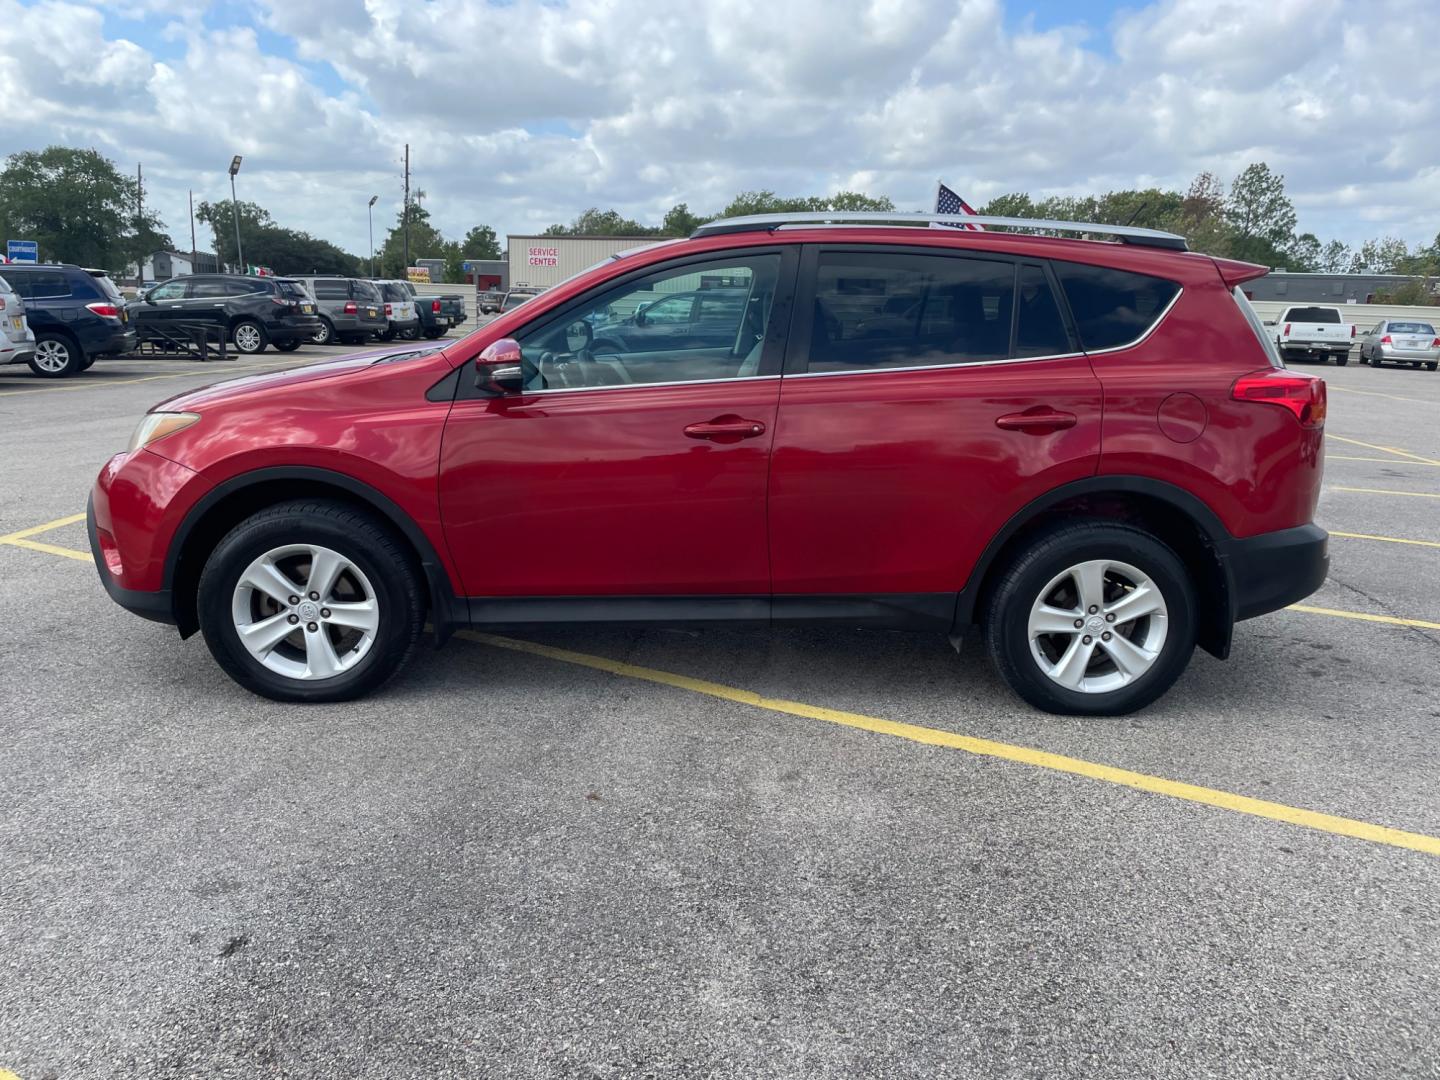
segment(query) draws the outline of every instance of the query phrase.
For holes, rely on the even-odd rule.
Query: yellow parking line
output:
[[[1318,607],[1300,604],[1289,605],[1288,610],[1368,622],[1417,628],[1440,630],[1440,622],[1420,620]]]
[[[1223,791],[1035,749],[892,720],[762,696],[743,689],[601,657],[486,633],[463,631],[457,635],[478,642],[734,702],[768,711],[820,721],[928,745],[939,746],[1034,767],[1082,776],[1159,795],[1335,834],[1440,856],[1440,838]]]
[[[21,1080],[21,1078],[16,1074],[4,1068],[0,1068],[0,1080]]]
[[[1434,465],[1440,465],[1440,460],[1426,457],[1405,450],[1373,444],[1354,439],[1333,434],[1327,433],[1328,437],[1336,441],[1396,455],[1412,460]]]
[[[0,538],[0,542],[9,545],[88,562],[93,562],[91,554],[74,549],[23,539]]]
[[[206,374],[209,370],[193,369],[182,372],[177,372],[122,379],[96,379],[59,385],[0,391],[0,397],[39,394],[132,384]],[[251,372],[286,367],[286,362],[251,364],[237,367],[226,361],[223,367],[214,369],[227,374],[238,372]],[[302,361],[294,365],[301,366],[306,362]]]
[[[1376,489],[1360,487],[1340,486],[1332,486],[1329,490],[1342,492],[1378,494],[1396,496],[1431,498],[1440,498],[1440,493],[1411,492],[1388,489]]]
[[[1328,383],[1328,391],[1345,393],[1384,398],[1406,402],[1440,406],[1440,402],[1433,401],[1429,399],[1422,399],[1378,392],[1356,390],[1337,386],[1332,383]]]
[[[1340,455],[1326,453],[1325,461],[1346,461],[1384,463],[1390,465],[1402,464],[1413,466],[1424,466],[1435,467],[1436,463],[1417,461],[1400,458],[1388,458],[1365,456]]]
[[[0,536],[0,543],[8,543],[37,535],[68,525],[85,520],[86,513],[78,513],[49,522]]]
[[[1410,545],[1440,548],[1440,542],[1400,538],[1371,534],[1359,534],[1346,532],[1330,531],[1329,536],[1334,537],[1362,539]]]

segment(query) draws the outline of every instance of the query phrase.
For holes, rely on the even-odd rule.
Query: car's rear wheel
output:
[[[302,342],[297,339],[293,339],[277,343],[274,346],[278,351],[287,353],[298,350],[301,346]]]
[[[83,370],[84,354],[75,341],[64,335],[43,332],[36,335],[35,353],[28,362],[33,373],[44,378],[63,378]]]
[[[1196,613],[1195,591],[1185,567],[1175,552],[1149,533],[1129,525],[1093,520],[1058,527],[1037,537],[1011,560],[988,599],[984,628],[988,651],[999,673],[1017,694],[1036,707],[1054,713],[1085,715],[1120,715],[1140,709],[1162,695],[1180,677],[1194,649]]]
[[[1431,372],[1434,372],[1440,369],[1440,362],[1426,362],[1426,369]]]
[[[1349,362],[1349,352],[1339,353],[1334,354],[1334,359],[1337,366],[1346,366]]]
[[[199,583],[198,614],[206,641],[217,662],[237,683],[260,695],[282,701],[315,702],[347,700],[369,693],[397,671],[413,651],[423,626],[424,604],[419,575],[402,542],[383,522],[366,512],[338,501],[291,501],[262,510],[238,525],[220,542],[207,561]]]
[[[268,338],[263,327],[259,323],[252,320],[241,320],[232,329],[232,341],[237,351],[243,354],[250,355],[262,353],[268,344]]]
[[[320,345],[328,345],[336,338],[332,324],[327,319],[321,318],[319,327],[313,332],[311,340],[313,344]]]

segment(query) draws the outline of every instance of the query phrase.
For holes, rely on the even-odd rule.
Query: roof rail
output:
[[[1186,239],[1180,235],[1153,229],[1105,224],[993,216],[895,212],[887,211],[816,211],[811,212],[759,214],[718,220],[701,225],[691,234],[692,238],[742,232],[765,231],[809,224],[904,224],[912,226],[933,223],[952,225],[975,225],[1055,232],[1067,232],[1114,236],[1124,243],[1178,251],[1189,251]]]

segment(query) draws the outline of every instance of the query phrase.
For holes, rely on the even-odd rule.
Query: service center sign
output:
[[[534,267],[553,267],[558,266],[558,246],[531,246],[527,248],[528,265]]]

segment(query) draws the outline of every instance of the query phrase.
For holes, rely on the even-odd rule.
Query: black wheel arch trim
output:
[[[1006,544],[1020,531],[1052,508],[1068,500],[1089,495],[1140,495],[1161,501],[1187,517],[1200,531],[1216,553],[1225,583],[1225,595],[1208,632],[1201,630],[1202,646],[1220,658],[1228,655],[1231,633],[1237,612],[1234,578],[1227,556],[1234,539],[1217,514],[1198,497],[1172,484],[1149,477],[1124,474],[1098,474],[1056,487],[1033,500],[1014,514],[989,541],[957,597],[952,631],[958,632],[973,624],[981,592]]]
[[[247,488],[272,481],[305,480],[332,486],[368,505],[401,533],[417,553],[425,579],[431,603],[430,616],[438,648],[456,629],[468,624],[468,609],[463,599],[457,599],[444,565],[430,540],[404,509],[374,487],[347,474],[315,466],[274,466],[243,473],[217,485],[203,495],[188,512],[171,539],[164,566],[163,592],[179,601],[175,580],[180,558],[193,530],[218,503]],[[175,610],[172,614],[184,637],[199,629],[195,613]]]

